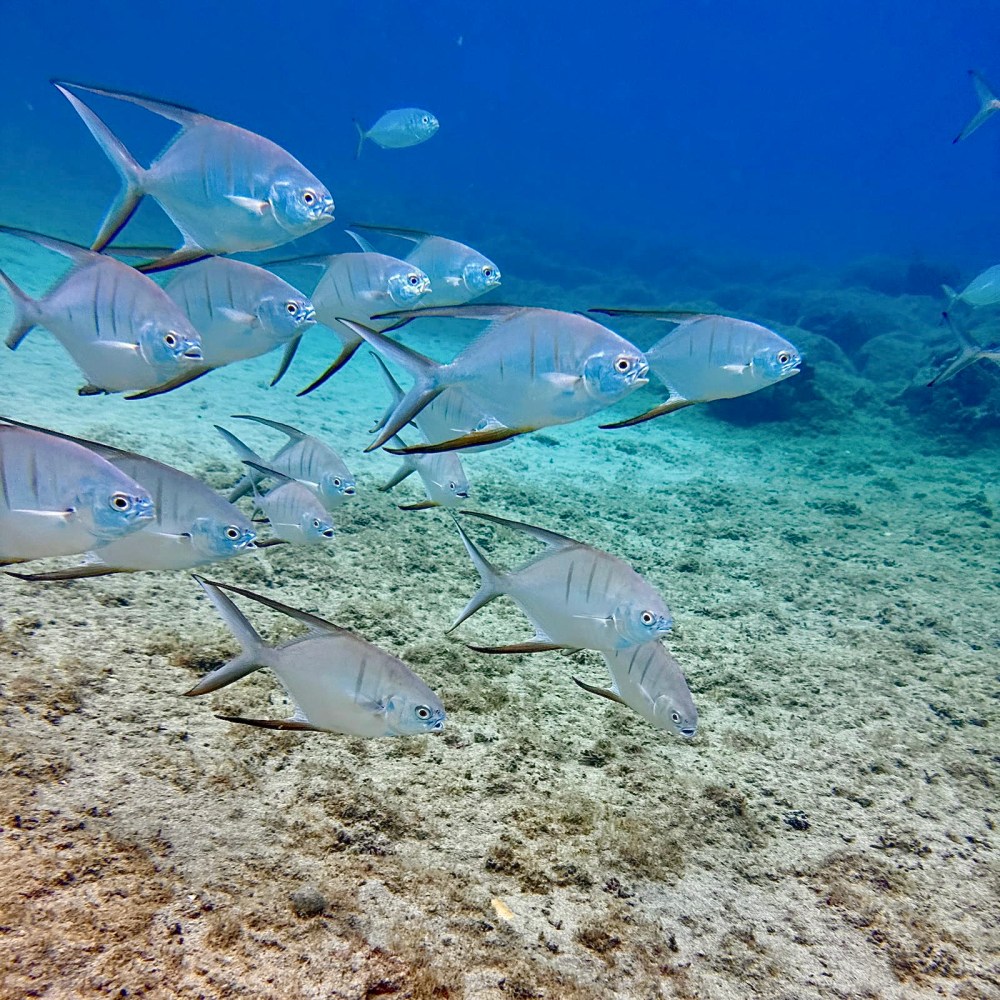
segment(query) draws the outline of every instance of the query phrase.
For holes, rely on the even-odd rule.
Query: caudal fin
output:
[[[1000,102],[982,76],[974,70],[970,70],[969,74],[972,79],[975,90],[981,106],[978,111],[955,138],[952,143],[956,143],[964,139],[977,129],[989,118],[1000,109]]]
[[[216,585],[196,575],[195,578],[240,643],[241,653],[203,678],[185,694],[192,697],[217,690],[266,665],[266,646],[250,623],[229,597],[224,594]]]
[[[481,585],[452,625],[447,631],[451,632],[478,610],[503,594],[502,576],[489,562],[464,530],[457,518],[454,518],[460,537],[481,579]]]
[[[359,139],[356,151],[356,159],[360,158],[361,153],[364,142],[367,136],[365,131],[359,122],[355,118],[354,123],[359,135]]]
[[[94,112],[61,83],[53,81],[55,86],[71,104],[121,176],[123,187],[118,199],[109,210],[92,245],[92,250],[101,251],[120,233],[136,210],[145,192],[143,187],[146,172],[135,160],[120,141]]]
[[[4,272],[0,269],[0,281],[6,288],[12,300],[14,309],[14,320],[5,342],[8,348],[15,350],[34,326],[38,325],[42,321],[38,303],[21,290]]]

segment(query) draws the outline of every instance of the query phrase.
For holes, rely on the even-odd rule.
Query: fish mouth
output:
[[[204,356],[200,346],[191,346],[184,351],[181,356],[183,360],[196,362],[204,360]]]
[[[303,308],[299,322],[302,323],[316,323],[316,313],[314,307],[309,307],[304,309]]]
[[[322,531],[321,533],[324,538],[331,539],[333,538],[335,534],[334,529],[330,528]]]
[[[696,732],[696,728],[692,727],[685,727],[680,730],[680,733],[684,738],[689,739],[695,736]]]
[[[464,491],[460,492],[456,492],[455,495],[457,498],[464,499],[468,499],[469,495],[468,491]]]
[[[352,486],[348,486],[343,489],[343,494],[346,496],[354,496],[357,492],[356,487]]]

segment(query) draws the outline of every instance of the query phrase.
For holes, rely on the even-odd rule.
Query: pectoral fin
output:
[[[227,195],[226,198],[234,205],[258,216],[263,216],[270,207],[270,203],[264,200],[235,195]]]
[[[604,425],[599,425],[601,429],[614,429],[636,425],[676,411],[699,402],[701,400],[690,400],[677,398],[670,400],[651,409],[642,414],[620,421]]]
[[[587,692],[594,694],[625,706],[629,707],[617,692],[612,689],[602,688],[588,684],[575,677],[573,679],[576,684]]]
[[[226,319],[231,322],[244,326],[252,326],[258,324],[259,321],[257,316],[251,313],[224,306],[217,308],[217,312]]]

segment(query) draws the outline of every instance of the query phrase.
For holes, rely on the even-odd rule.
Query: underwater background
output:
[[[996,846],[1000,648],[1000,367],[982,360],[938,387],[925,385],[959,347],[941,317],[945,294],[1000,260],[1000,122],[951,143],[978,105],[966,71],[1000,81],[998,3],[471,4],[429,3],[4,5],[0,82],[0,221],[88,244],[119,186],[113,168],[49,78],[147,93],[252,129],[287,148],[331,188],[338,210],[334,224],[283,249],[298,253],[351,251],[350,221],[423,229],[467,242],[500,264],[504,284],[490,299],[570,310],[599,306],[703,309],[755,320],[787,336],[806,357],[801,375],[751,396],[692,408],[635,428],[601,432],[594,417],[466,458],[474,507],[559,530],[627,559],[668,598],[676,623],[668,645],[683,667],[700,713],[698,736],[683,742],[576,688],[572,676],[603,677],[596,654],[483,657],[463,644],[508,640],[524,623],[505,600],[449,636],[443,634],[478,583],[449,517],[397,509],[418,487],[378,493],[397,461],[362,453],[387,397],[366,351],[312,396],[294,395],[331,360],[329,339],[312,331],[282,384],[268,389],[276,355],[238,364],[154,400],[76,396],[81,377],[54,339],[41,331],[1,358],[3,415],[147,453],[227,490],[241,469],[212,426],[245,411],[287,421],[335,444],[359,479],[359,497],[339,510],[333,550],[279,548],[211,568],[209,573],[329,618],[405,658],[442,698],[450,714],[445,737],[400,741],[244,730],[213,715],[283,714],[283,693],[265,671],[203,703],[178,696],[236,644],[185,573],[145,573],[49,586],[0,577],[0,996],[361,997],[1000,998]],[[354,124],[404,105],[430,108],[442,123],[434,139],[406,150],[356,149]],[[143,110],[102,100],[99,113],[142,163],[154,158],[175,130]],[[36,295],[66,269],[55,255],[5,239],[0,266]],[[416,350],[446,361],[477,331],[471,324],[439,323],[406,335]],[[127,232],[132,242],[176,242],[174,228],[148,198]],[[507,566],[534,550],[521,539],[477,525],[475,535]],[[995,345],[1000,310],[956,308],[957,320]],[[608,321],[646,348],[663,330]],[[270,640],[291,634],[283,618],[253,614]],[[315,914],[291,898],[309,886],[324,898]],[[0,329],[12,320],[0,295]]]

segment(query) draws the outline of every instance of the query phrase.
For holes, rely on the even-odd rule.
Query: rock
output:
[[[314,885],[306,885],[290,894],[293,910],[298,917],[312,917],[320,914],[327,908],[328,902]]]

